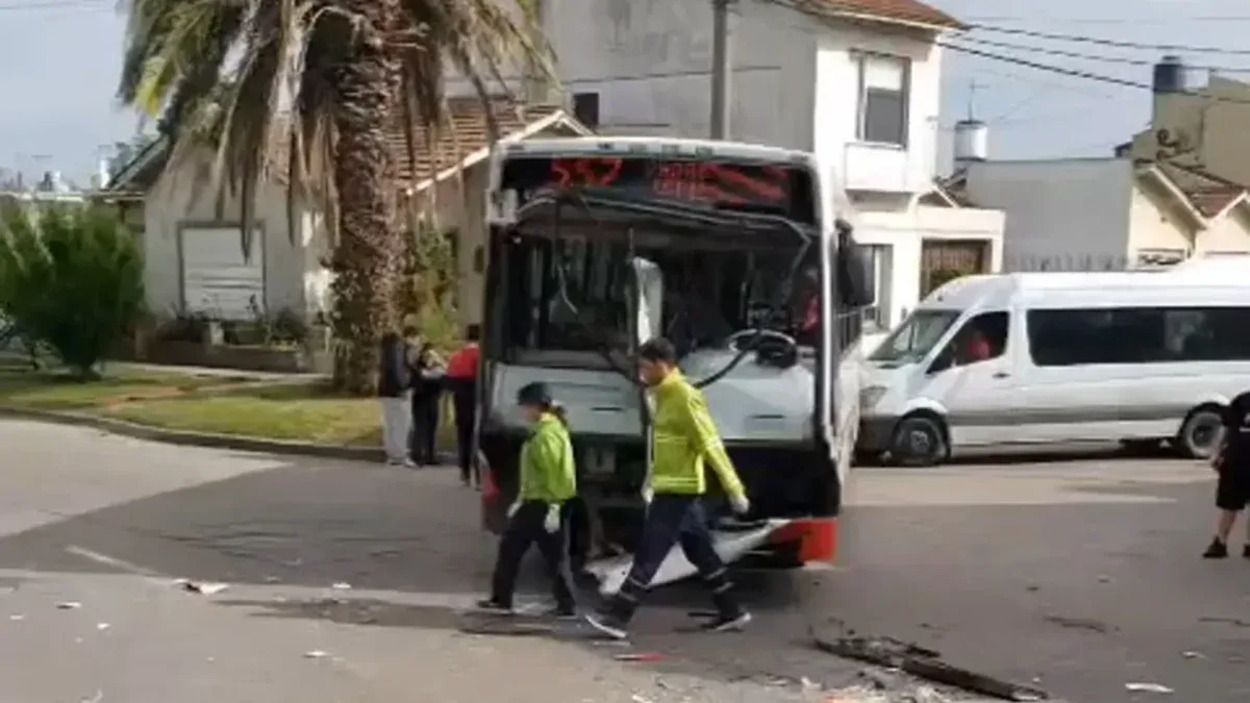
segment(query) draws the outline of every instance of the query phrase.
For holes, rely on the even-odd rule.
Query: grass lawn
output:
[[[0,363],[0,407],[94,414],[159,428],[337,445],[377,447],[381,444],[380,406],[375,399],[348,397],[336,393],[323,383],[308,380],[256,381],[241,377],[197,375],[142,371],[119,367],[106,372],[105,378],[84,383],[60,371],[33,371],[20,363]],[[439,446],[444,450],[454,448],[454,425],[445,420],[439,430]]]

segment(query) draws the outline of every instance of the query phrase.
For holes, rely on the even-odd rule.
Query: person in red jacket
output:
[[[463,483],[469,486],[471,478],[476,482],[479,478],[476,471],[470,471],[473,464],[473,437],[475,421],[477,383],[480,360],[480,326],[472,323],[466,329],[464,346],[452,355],[448,363],[445,376],[447,385],[453,397],[454,414],[457,430],[459,466]]]

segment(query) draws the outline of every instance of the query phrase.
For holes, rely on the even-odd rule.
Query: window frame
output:
[[[1172,315],[1191,313],[1209,315],[1214,312],[1225,311],[1234,314],[1238,312],[1250,319],[1250,305],[1185,305],[1147,306],[1120,305],[1103,307],[1032,308],[1024,311],[1029,361],[1037,368],[1063,368],[1185,363],[1250,363],[1250,345],[1246,345],[1246,352],[1240,359],[1232,355],[1218,355],[1215,351],[1223,348],[1236,349],[1236,345],[1229,345],[1224,337],[1206,340],[1211,345],[1205,354],[1171,350],[1169,333],[1174,331],[1169,324]],[[1036,342],[1041,315],[1062,313],[1091,315],[1101,313],[1109,316],[1108,329],[1117,330],[1116,337],[1132,326],[1124,324],[1130,319],[1126,313],[1157,315],[1159,339],[1157,349],[1135,342],[1132,347],[1146,351],[1146,358],[1138,359],[1083,360],[1069,352],[1069,359],[1056,361],[1038,359]],[[1213,336],[1216,330],[1228,328],[1215,327],[1212,320],[1205,320],[1194,330],[1209,330]],[[1066,329],[1062,336],[1055,339],[1091,338],[1090,334],[1078,334]],[[1104,350],[1113,348],[1103,344],[1094,344],[1093,348]],[[1105,330],[1096,330],[1095,334],[1104,334]],[[1116,321],[1117,314],[1126,319]]]
[[[908,149],[910,141],[911,109],[912,58],[881,52],[855,50],[853,54],[857,69],[858,80],[856,126],[856,139],[859,143],[903,149]],[[867,73],[868,64],[872,59],[897,61],[901,64],[902,72],[900,92],[901,96],[901,133],[899,142],[872,140],[867,137],[868,116],[868,96]]]

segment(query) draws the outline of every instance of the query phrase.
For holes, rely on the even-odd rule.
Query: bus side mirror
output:
[[[839,248],[838,253],[840,297],[847,306],[859,308],[871,306],[876,303],[875,269],[871,256],[866,248],[852,242],[848,240]]]

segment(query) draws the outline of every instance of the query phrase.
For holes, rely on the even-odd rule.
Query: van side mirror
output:
[[[838,249],[839,294],[843,302],[850,307],[867,307],[875,304],[875,271],[871,257],[867,249],[847,238]]]
[[[927,371],[927,374],[932,375],[942,372],[952,367],[954,363],[954,347],[948,346],[937,356]]]

